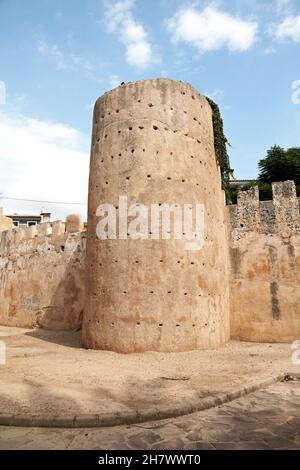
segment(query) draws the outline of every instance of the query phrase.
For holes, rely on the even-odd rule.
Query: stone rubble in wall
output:
[[[42,252],[43,251],[48,252],[50,247],[56,244],[60,237],[65,240],[67,250],[72,251],[72,240],[79,238],[75,235],[81,234],[85,240],[85,236],[84,225],[80,216],[74,215],[73,214],[67,217],[66,222],[60,221],[42,223],[36,226],[29,227],[24,229],[14,228],[11,230],[7,230],[0,233],[0,269],[3,269],[4,258],[7,256],[13,256],[14,252],[18,251],[18,254],[26,254],[31,251],[32,245],[32,241],[34,240],[38,251]]]
[[[259,191],[257,186],[246,191],[240,191],[238,194],[238,201],[237,205],[229,206],[228,209],[230,214],[232,230],[231,233],[232,240],[237,241],[250,232],[269,234],[281,233],[283,237],[289,237],[300,232],[300,198],[297,198],[295,185],[293,181],[272,183],[273,201],[259,201]]]

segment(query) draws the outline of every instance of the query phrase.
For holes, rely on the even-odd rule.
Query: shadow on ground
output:
[[[30,336],[37,339],[48,342],[68,347],[75,348],[82,348],[81,337],[81,331],[59,331],[39,329],[35,329],[35,330],[25,333],[26,336]]]

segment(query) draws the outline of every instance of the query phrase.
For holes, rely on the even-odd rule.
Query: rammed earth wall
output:
[[[90,348],[129,352],[149,350],[178,351],[200,348],[214,348],[230,339],[264,342],[289,342],[300,338],[300,225],[299,202],[293,182],[273,183],[273,201],[260,202],[257,187],[239,194],[237,205],[226,207],[221,189],[220,170],[215,158],[211,109],[206,99],[188,84],[165,79],[158,79],[128,84],[111,91],[98,100],[95,106],[91,158],[87,242],[82,222],[74,215],[67,218],[67,223],[43,224],[21,232],[3,224],[0,244],[0,324],[25,327],[36,326],[53,329],[79,329],[83,322],[83,345]],[[114,204],[118,215],[119,196],[127,195],[129,205],[138,202],[148,207],[152,204],[203,204],[205,209],[203,248],[198,251],[187,251],[185,240],[121,239],[98,240],[95,230],[100,219],[96,209],[103,203]],[[6,224],[10,223],[1,214],[0,223]]]
[[[86,234],[82,232],[73,233],[65,232],[65,223],[59,222],[52,225],[47,223],[21,231],[17,230],[8,231],[1,233],[0,254],[0,324],[9,326],[30,327],[37,326],[52,329],[77,329],[81,327],[84,304],[85,260],[85,248]]]
[[[230,238],[229,242],[231,259],[230,294],[231,314],[231,338],[249,341],[266,342],[289,342],[300,338],[300,222],[299,201],[296,196],[295,186],[293,182],[273,183],[273,201],[260,202],[258,190],[254,189],[239,194],[237,206],[229,206],[227,209],[229,213]]]

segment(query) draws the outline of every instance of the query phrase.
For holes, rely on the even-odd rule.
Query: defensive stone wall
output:
[[[52,223],[44,223],[37,226],[22,230],[16,229],[2,232],[0,246],[0,324],[8,326],[29,327],[37,326],[50,329],[77,329],[81,327],[83,309],[84,305],[85,261],[85,249],[86,233],[78,231],[81,227],[79,218],[76,226],[73,215],[66,223],[60,221]]]
[[[188,84],[166,79],[157,79],[127,84],[107,93],[95,103],[90,172],[88,224],[87,236],[79,216],[70,215],[65,222],[44,223],[24,230],[12,229],[12,222],[0,214],[0,325],[57,329],[83,329],[83,345],[88,348],[130,352],[150,350],[163,351],[179,351],[201,348],[214,348],[230,339],[263,342],[289,342],[300,338],[300,213],[294,182],[273,183],[273,201],[260,202],[258,188],[239,193],[237,206],[225,206],[221,185],[220,170],[215,156],[211,109],[206,99]],[[146,226],[146,236],[133,239],[127,226],[124,234],[100,241],[97,231],[100,218],[98,207],[104,203],[112,204],[119,229],[121,217],[120,196],[127,197],[128,206],[134,204],[149,208],[151,204],[177,206],[204,204],[203,246],[198,250],[188,250],[184,233],[182,238],[153,237],[151,224]]]
[[[272,183],[273,201],[259,201],[258,187],[239,193],[237,206],[227,206],[229,216],[230,238],[229,242],[231,259],[230,299],[231,309],[231,337],[240,340],[264,342],[289,342],[300,338],[300,221],[299,199],[297,199],[295,185],[291,180],[281,183]]]

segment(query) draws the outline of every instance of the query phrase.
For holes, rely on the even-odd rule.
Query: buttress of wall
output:
[[[16,230],[6,231],[1,234],[0,253],[0,324],[8,326],[28,327],[29,328],[37,326],[49,329],[79,329],[81,324],[84,299],[85,234],[79,232],[75,233],[65,232],[65,225],[62,221],[51,224],[46,223],[23,230]]]
[[[230,250],[231,256],[231,279],[230,284],[231,300],[231,338],[241,340],[263,342],[289,342],[300,338],[300,223],[299,201],[296,196],[295,184],[291,180],[283,183],[272,183],[273,201],[259,202],[259,195],[257,187],[248,191],[239,193],[237,206],[227,206],[231,222]]]

